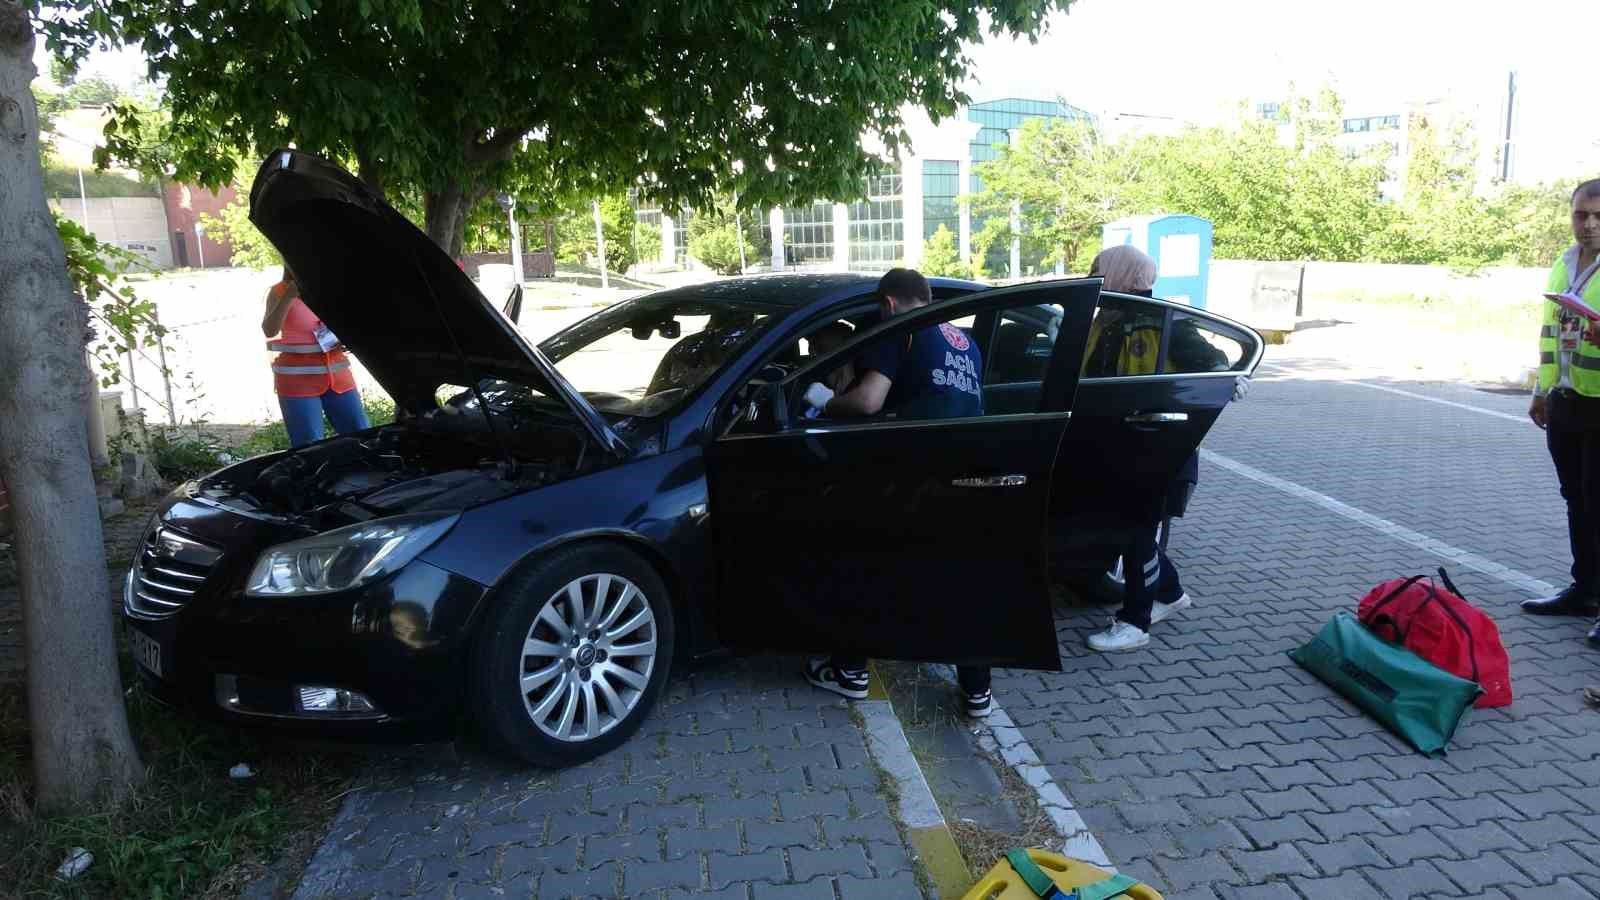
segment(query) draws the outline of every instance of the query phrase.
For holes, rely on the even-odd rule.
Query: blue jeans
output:
[[[318,397],[279,397],[279,403],[292,448],[321,440],[324,435],[324,412],[336,432],[341,434],[370,428],[361,400],[359,390],[354,389],[341,394],[330,390]]]

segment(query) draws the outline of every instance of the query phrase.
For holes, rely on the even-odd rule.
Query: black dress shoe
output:
[[[1576,585],[1571,585],[1553,597],[1538,599],[1526,600],[1521,603],[1522,611],[1539,615],[1558,615],[1591,616],[1600,615],[1600,599],[1591,593],[1579,589]]]

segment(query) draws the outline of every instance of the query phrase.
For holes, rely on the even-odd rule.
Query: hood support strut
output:
[[[505,461],[508,477],[516,478],[518,466],[506,440],[499,430],[493,419],[492,411],[478,387],[478,379],[471,375],[466,356],[441,309],[440,301],[431,281],[424,276],[420,260],[413,254],[412,262],[428,292],[436,317],[449,340],[458,361],[463,379],[477,401],[485,422]]]

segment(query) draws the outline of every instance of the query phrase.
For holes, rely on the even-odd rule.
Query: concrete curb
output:
[[[977,733],[980,747],[999,757],[1033,788],[1041,806],[1065,839],[1060,851],[1063,855],[1096,865],[1115,874],[1117,870],[1074,806],[1050,775],[1034,748],[1000,705],[996,701],[986,722],[979,726]]]
[[[874,666],[872,670],[872,685],[868,699],[852,705],[863,717],[869,752],[894,783],[898,799],[898,816],[934,887],[936,897],[952,900],[962,897],[975,882],[907,740],[904,730]]]
[[[1070,800],[1054,781],[1035,749],[996,699],[991,701],[991,712],[988,718],[974,722],[980,748],[1000,758],[1034,789],[1041,807],[1065,839],[1060,851],[1063,855],[1096,865],[1114,874],[1117,870]],[[949,666],[937,666],[933,669],[945,680],[953,685],[959,684]]]

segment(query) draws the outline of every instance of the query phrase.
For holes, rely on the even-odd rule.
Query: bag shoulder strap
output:
[[[1449,576],[1445,568],[1443,566],[1436,568],[1440,578],[1447,590],[1459,597],[1466,599],[1463,593],[1458,589]]]
[[[1428,576],[1416,575],[1408,578],[1371,606],[1364,615],[1360,616],[1359,620],[1376,634],[1380,625],[1387,624],[1393,632],[1393,640],[1402,644],[1406,636],[1392,616],[1380,614],[1382,609],[1411,587]]]
[[[1140,884],[1138,880],[1127,875],[1119,874],[1093,884],[1080,887],[1075,890],[1079,900],[1107,900],[1124,894],[1128,890]]]
[[[1424,575],[1417,575],[1409,577],[1372,606],[1367,615],[1372,616],[1415,584],[1428,576]]]
[[[1472,670],[1472,681],[1480,683],[1480,672],[1476,655],[1476,637],[1469,623],[1464,619],[1447,603],[1441,602],[1441,606],[1466,637],[1469,659]],[[1440,566],[1438,572],[1447,590],[1466,603],[1470,603],[1460,593],[1450,579],[1444,568]]]
[[[1049,876],[1035,863],[1024,849],[1013,849],[1006,853],[1007,861],[1037,897],[1049,900],[1063,896],[1059,888]]]

